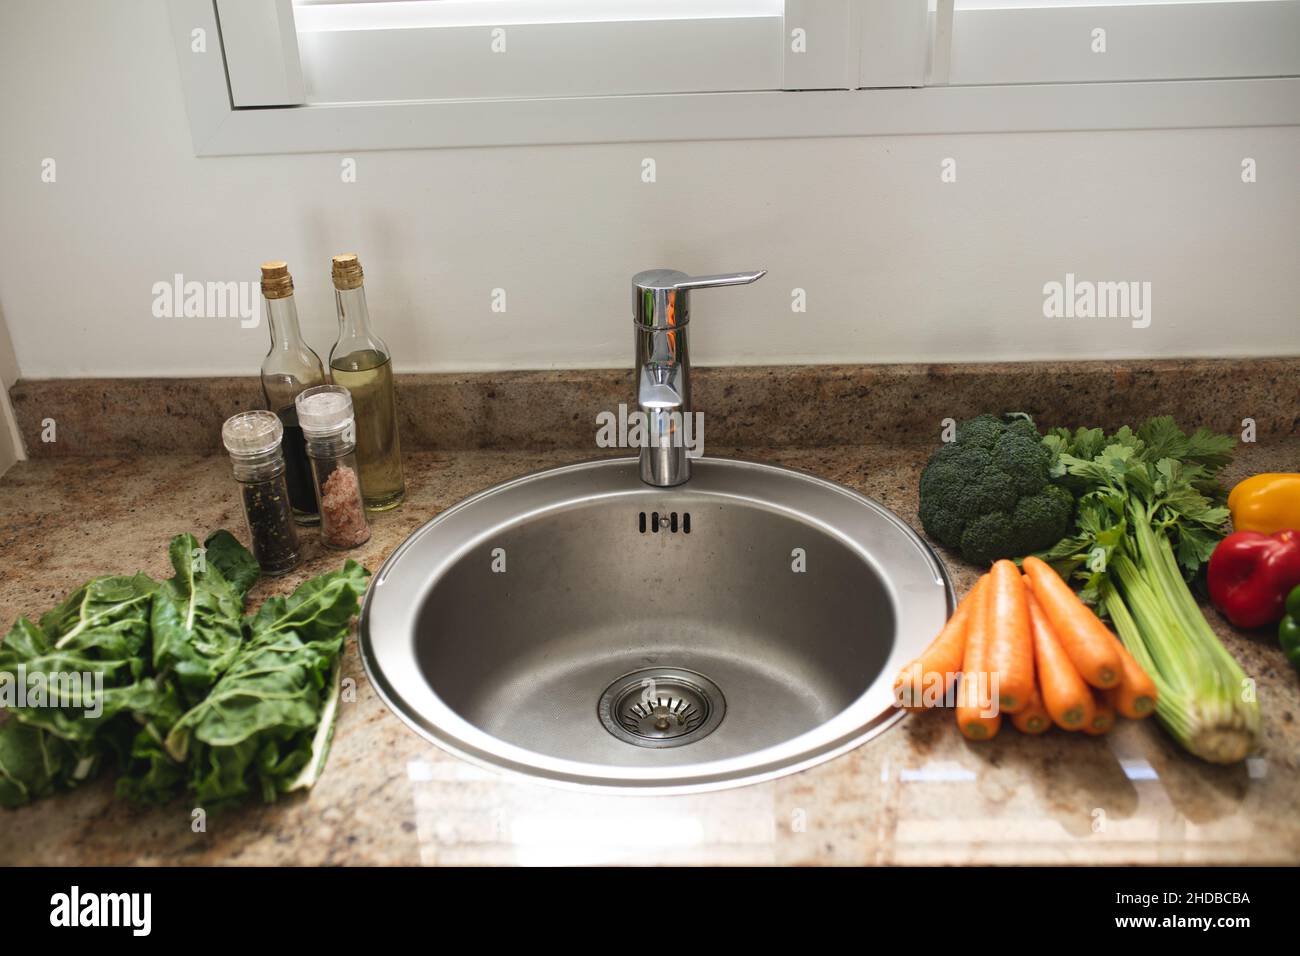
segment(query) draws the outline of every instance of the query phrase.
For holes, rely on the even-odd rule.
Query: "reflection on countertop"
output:
[[[681,796],[621,796],[559,789],[472,765],[427,743],[387,710],[368,683],[352,641],[346,650],[344,699],[328,769],[309,796],[210,814],[205,832],[193,832],[190,806],[135,807],[113,799],[110,778],[5,815],[0,864],[301,864],[674,863],[678,864],[1101,863],[1300,863],[1300,818],[1294,812],[1300,785],[1300,683],[1269,633],[1237,634],[1212,611],[1209,619],[1258,686],[1264,719],[1262,752],[1239,766],[1213,767],[1184,754],[1153,721],[1125,722],[1105,739],[1053,732],[1029,738],[1009,729],[987,745],[967,744],[944,711],[912,716],[880,737],[835,760],[788,777],[737,789]],[[244,534],[226,460],[213,457],[53,458],[20,464],[0,480],[0,610],[5,628],[17,614],[38,615],[94,573],[140,571],[165,577],[165,543],[173,533],[227,527]],[[580,459],[573,451],[464,451],[407,455],[408,499],[401,509],[375,517],[373,539],[352,555],[374,569],[416,526],[473,491],[528,471]],[[917,526],[915,489],[926,448],[843,447],[744,449],[737,456],[801,468],[869,494]],[[1245,447],[1224,477],[1229,483],[1249,473],[1293,469],[1300,442]],[[307,564],[287,578],[259,583],[251,601],[284,592],[338,562],[338,555],[313,551]],[[974,583],[976,571],[942,551],[961,593]]]

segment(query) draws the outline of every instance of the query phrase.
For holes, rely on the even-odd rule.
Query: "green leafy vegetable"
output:
[[[364,595],[369,571],[349,558],[341,570],[318,576],[307,581],[287,597],[273,597],[265,601],[250,623],[255,638],[273,632],[294,632],[304,641],[332,640],[345,630],[357,610],[356,600]]]
[[[310,789],[319,778],[324,769],[332,741],[341,687],[341,663],[336,660],[331,671],[331,675],[325,693],[325,707],[317,724],[317,728],[310,745],[307,758],[298,774],[288,782],[287,790]]]
[[[40,623],[42,630],[58,649],[71,645],[85,648],[103,640],[92,636],[96,634],[112,635],[120,641],[120,647],[131,653],[138,653],[148,637],[148,610],[156,585],[151,579],[141,573],[131,577],[115,576],[98,577],[78,589],[61,604],[43,616]]]
[[[230,666],[242,641],[243,594],[225,578],[211,552],[202,550],[193,535],[181,534],[172,540],[168,554],[177,575],[158,587],[152,606],[153,667],[159,673],[174,672],[182,691],[188,699],[199,699]]]
[[[366,571],[350,560],[343,569],[308,581],[287,598],[271,598],[251,621],[251,637],[208,696],[179,719],[166,737],[165,750],[177,762],[193,759],[196,769],[190,784],[201,801],[216,804],[259,791],[267,801],[299,784],[302,771],[323,760],[332,728],[338,684],[329,676],[337,661],[345,632],[366,588]]]
[[[0,647],[0,707],[10,712],[0,723],[0,806],[16,806],[75,785],[95,775],[106,762],[118,765],[117,794],[138,801],[166,801],[188,788],[206,805],[233,801],[255,793],[266,799],[314,784],[328,755],[337,705],[340,653],[370,573],[352,560],[336,571],[305,582],[291,596],[268,599],[256,614],[244,616],[244,599],[260,573],[254,557],[227,531],[217,531],[199,549],[196,537],[182,533],[171,540],[168,554],[176,575],[160,585],[143,575],[93,578],[35,623],[19,617]],[[59,684],[25,683],[19,697],[18,677],[59,674]]]
[[[13,711],[16,720],[45,729],[63,739],[86,742],[97,737],[115,716],[134,709],[151,690],[139,686],[144,673],[150,603],[157,585],[145,576],[95,578],[42,618],[41,626],[19,617],[0,648],[0,704]],[[17,685],[23,682],[27,706],[16,707]]]
[[[182,710],[174,686],[169,686],[159,695],[153,714],[137,715],[144,723],[131,740],[127,751],[120,761],[121,770],[116,783],[116,791],[119,796],[139,802],[165,802],[183,789],[186,781],[186,767],[171,758],[165,751],[164,736],[180,717]]]
[[[0,725],[0,807],[14,807],[54,792],[60,772],[66,761],[66,743],[36,728],[11,719]]]
[[[1098,429],[1053,430],[1043,440],[1056,454],[1055,478],[1079,495],[1076,532],[1041,554],[1064,575],[1077,574],[1086,582],[1081,595],[1107,612],[1126,647],[1158,685],[1157,717],[1188,751],[1210,762],[1231,763],[1245,758],[1256,746],[1260,723],[1258,704],[1248,692],[1246,675],[1211,630],[1186,582],[1207,561],[1224,532],[1229,515],[1215,476],[1231,457],[1234,440],[1202,429],[1188,436],[1169,417],[1153,418],[1135,432],[1125,426],[1107,438]]]
[[[216,568],[227,582],[232,586],[242,601],[260,576],[260,568],[256,559],[228,530],[221,529],[212,533],[204,542],[205,563]]]

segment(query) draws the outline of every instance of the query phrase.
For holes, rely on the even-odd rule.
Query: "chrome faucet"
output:
[[[696,277],[675,270],[659,269],[637,273],[632,280],[636,357],[637,403],[645,422],[646,436],[640,452],[640,478],[655,487],[670,487],[684,483],[691,477],[686,430],[692,427],[687,418],[691,412],[688,335],[690,315],[689,292],[695,289],[748,284],[766,275],[766,270]]]

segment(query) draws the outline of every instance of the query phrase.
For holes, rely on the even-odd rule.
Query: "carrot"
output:
[[[1121,681],[1122,667],[1115,637],[1093,612],[1079,600],[1072,590],[1049,565],[1031,555],[1024,560],[1024,571],[1032,586],[1034,594],[1065,651],[1085,681],[1101,690],[1115,686]]]
[[[1029,586],[1029,580],[1025,577],[1024,584],[1026,590],[1035,649],[1039,691],[1045,708],[1055,723],[1066,730],[1080,730],[1090,722],[1095,713],[1095,705],[1089,688],[1077,671],[1056,635],[1049,620]]]
[[[1083,729],[1085,733],[1095,736],[1103,735],[1113,728],[1116,717],[1116,712],[1109,699],[1111,691],[1104,691],[1100,692],[1093,690],[1093,694],[1095,706],[1095,713]]]
[[[993,587],[987,582],[977,588],[971,610],[961,676],[956,699],[956,718],[962,733],[971,740],[985,740],[994,737],[1002,724],[1000,714],[988,694],[987,658],[991,632],[990,598]]]
[[[988,653],[988,670],[992,676],[1002,712],[1016,714],[1027,706],[1034,689],[1034,653],[1026,596],[1019,569],[1009,560],[1002,559],[994,564],[988,578],[991,629]]]
[[[943,696],[941,702],[945,701],[963,661],[970,614],[976,591],[980,589],[985,580],[983,576],[961,601],[936,638],[917,658],[900,670],[894,682],[895,699],[899,706],[915,711],[932,705],[933,701],[927,703],[924,691],[928,685],[933,697],[933,688],[938,681],[943,681]]]
[[[1146,673],[1119,639],[1115,638],[1122,669],[1121,683],[1107,691],[1108,699],[1118,713],[1127,718],[1134,719],[1142,719],[1154,713],[1157,697],[1157,688],[1151,677]]]
[[[1019,712],[1012,717],[1012,723],[1019,731],[1029,734],[1041,734],[1051,728],[1052,719],[1044,707],[1039,690],[1035,687],[1026,706]]]

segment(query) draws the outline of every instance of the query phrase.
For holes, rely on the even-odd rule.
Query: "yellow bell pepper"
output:
[[[1300,473],[1264,473],[1245,479],[1234,487],[1228,498],[1228,507],[1231,512],[1234,526],[1237,531],[1253,531],[1270,535],[1280,530],[1300,529]]]

